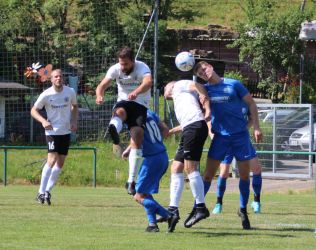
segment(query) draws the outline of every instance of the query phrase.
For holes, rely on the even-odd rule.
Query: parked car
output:
[[[266,110],[260,110],[258,111],[259,119],[263,121],[264,122],[273,122],[274,117],[274,111],[270,109]],[[276,113],[276,119],[279,120],[280,120],[289,115],[295,111],[294,109],[278,109],[275,111]]]
[[[289,146],[291,150],[300,151],[309,151],[310,140],[311,138],[310,130],[310,126],[308,125],[294,131],[291,135],[289,139]],[[316,127],[316,123],[314,123],[314,144],[312,147],[312,151],[314,151],[316,147],[315,146],[316,135],[315,131]]]

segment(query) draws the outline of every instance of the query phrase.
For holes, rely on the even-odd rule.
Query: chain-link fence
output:
[[[111,116],[111,111],[116,99],[116,84],[114,84],[106,91],[104,104],[100,106],[95,105],[95,89],[105,75],[108,67],[117,62],[116,53],[123,46],[130,46],[138,53],[138,59],[144,61],[153,69],[153,37],[154,23],[149,24],[147,35],[143,38],[149,19],[148,13],[152,12],[153,6],[149,5],[135,9],[128,0],[114,0],[110,1],[48,1],[12,3],[0,2],[3,9],[3,20],[7,19],[7,30],[2,30],[0,38],[0,138],[5,143],[21,144],[44,142],[44,131],[40,124],[31,118],[30,109],[41,92],[50,86],[50,82],[38,74],[27,78],[24,74],[25,69],[34,63],[39,62],[44,70],[48,70],[47,65],[52,64],[54,68],[62,68],[64,76],[64,83],[74,88],[78,95],[79,107],[79,129],[76,135],[77,140],[95,140],[103,138],[105,129]]]

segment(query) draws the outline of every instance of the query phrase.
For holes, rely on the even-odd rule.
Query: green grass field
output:
[[[184,228],[183,222],[192,205],[192,196],[187,184],[182,198],[180,214],[181,219],[174,233],[166,234],[167,224],[160,224],[160,233],[152,234],[144,232],[147,222],[143,208],[135,202],[125,192],[123,188],[95,188],[84,187],[78,188],[56,186],[52,193],[52,206],[41,205],[36,203],[34,199],[38,186],[10,186],[0,188],[0,249],[142,249],[306,249],[315,249],[316,239],[314,232],[316,225],[316,200],[313,192],[280,194],[270,193],[264,195],[262,215],[254,215],[251,211],[249,215],[253,230],[247,231],[242,230],[240,220],[236,215],[239,199],[237,193],[229,193],[225,194],[223,214],[216,216],[212,215],[190,229]],[[157,198],[164,205],[168,205],[169,193],[167,189],[163,189]],[[214,200],[214,192],[207,196],[207,204]]]

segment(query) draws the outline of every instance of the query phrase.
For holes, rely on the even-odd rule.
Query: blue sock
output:
[[[146,197],[143,201],[143,203],[142,203],[145,209],[147,216],[149,224],[155,224],[156,222],[156,213],[157,209],[156,202],[151,198],[153,197]]]
[[[203,180],[204,188],[204,197],[206,195],[209,190],[211,186],[211,182],[210,182]],[[196,208],[196,204],[194,201],[194,208]]]
[[[260,200],[261,189],[262,187],[262,175],[260,174],[257,175],[253,175],[252,183],[252,187],[254,192],[255,197],[259,197]]]
[[[161,217],[166,218],[170,216],[170,212],[162,206],[155,200],[152,197],[152,199],[156,204],[156,214],[160,215]]]
[[[224,195],[226,188],[226,182],[227,178],[223,178],[219,176],[218,178],[217,187],[217,197],[222,198]]]
[[[249,197],[250,189],[249,191],[250,184],[250,180],[244,180],[240,179],[239,183],[240,197],[240,208],[247,208],[248,201]]]

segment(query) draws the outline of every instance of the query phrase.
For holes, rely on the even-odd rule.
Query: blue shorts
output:
[[[226,164],[231,164],[233,160],[234,156],[233,157],[232,153],[230,148],[229,152],[226,153],[224,160],[223,159],[221,163]]]
[[[210,158],[221,161],[225,160],[228,162],[230,156],[232,162],[232,157],[235,157],[237,161],[243,161],[250,160],[256,157],[256,152],[251,142],[249,132],[248,131],[240,133],[234,135],[226,136],[215,134],[208,152],[208,158]],[[225,159],[226,155],[228,157]]]
[[[169,159],[166,151],[159,154],[151,156],[146,156],[143,161],[139,171],[137,181],[136,188],[136,192],[138,193],[147,194],[151,194],[158,193],[159,187],[159,183],[162,177],[166,171],[168,167],[169,161],[168,162]]]

